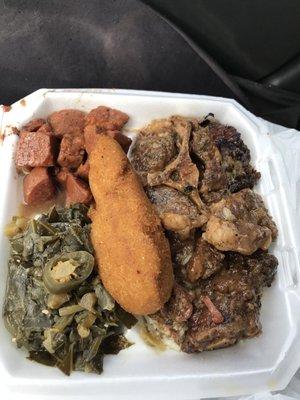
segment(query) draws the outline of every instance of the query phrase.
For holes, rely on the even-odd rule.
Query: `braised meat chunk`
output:
[[[69,206],[72,204],[80,203],[87,204],[91,203],[92,199],[92,194],[87,183],[78,178],[71,174],[68,174],[66,178],[66,205]]]
[[[41,132],[32,132],[22,131],[20,134],[20,138],[17,147],[15,159],[15,163],[17,168],[43,167],[47,167],[55,165],[56,145],[55,138],[49,135],[45,134]]]
[[[179,284],[175,283],[171,296],[169,300],[160,311],[146,318],[147,328],[150,333],[155,337],[168,344],[169,346],[179,350],[184,340],[188,327],[187,323],[193,313],[193,295],[189,294],[189,292]]]
[[[198,124],[195,125],[191,146],[192,152],[203,167],[203,173],[200,186],[200,191],[202,199],[207,203],[215,202],[219,200],[228,193],[233,193],[245,188],[252,188],[261,175],[250,165],[250,151],[241,138],[241,134],[233,127],[223,125],[210,117],[208,117]]]
[[[58,157],[57,162],[61,167],[65,167],[71,169],[79,167],[83,160],[84,154],[84,139],[82,135],[71,136],[69,135],[64,135],[61,141],[59,153]]]
[[[48,117],[48,121],[53,130],[53,134],[61,139],[65,135],[78,135],[82,134],[85,124],[85,113],[79,110],[73,109],[66,109],[58,111],[53,113]]]
[[[147,183],[147,176],[149,172],[161,171],[169,163],[176,153],[176,149],[175,142],[173,136],[168,134],[162,134],[156,137],[148,137],[138,138],[136,142],[132,151],[132,157],[131,162],[133,166],[136,171],[140,176],[144,185],[148,184]]]
[[[141,131],[136,141],[133,146],[131,156],[131,163],[136,172],[138,173],[141,178],[144,185],[147,185],[147,174],[153,172],[162,171],[170,161],[174,158],[177,153],[176,143],[175,142],[176,136],[174,132],[172,123],[167,119],[163,120],[156,120],[154,121]]]
[[[199,171],[196,165],[192,162],[189,151],[189,144],[192,128],[192,124],[188,119],[177,116],[169,118],[176,136],[176,146],[178,150],[178,153],[175,159],[166,166],[163,171],[152,172],[148,174],[147,181],[150,186],[155,186],[164,184],[180,191],[190,197],[194,203],[198,206],[204,217],[206,212],[206,209],[199,196],[198,190],[199,176]]]
[[[45,123],[39,127],[37,131],[38,132],[42,132],[46,134],[51,135],[53,134],[52,129],[49,123]]]
[[[188,289],[175,284],[173,294],[162,310],[147,318],[147,329],[154,335],[164,342],[176,348],[188,353],[205,351],[229,346],[234,344],[243,338],[248,338],[256,336],[262,331],[259,319],[260,299],[263,287],[271,285],[277,268],[277,261],[275,257],[263,251],[259,251],[250,256],[233,253],[224,253],[223,265],[219,272],[205,280],[200,280],[198,286],[193,289]]]
[[[201,280],[206,279],[219,272],[224,265],[224,261],[225,255],[207,242],[200,236],[193,231],[191,231],[189,237],[183,237],[177,233],[168,231],[168,235],[174,267],[174,271],[177,282],[184,285],[189,288],[196,288]]]
[[[65,189],[67,178],[69,175],[73,175],[72,174],[68,169],[63,167],[64,168],[58,169],[56,170],[55,177],[56,182],[57,182],[60,189]]]
[[[43,119],[39,118],[29,121],[28,123],[24,125],[22,129],[25,131],[33,132],[38,130],[47,122]]]
[[[219,251],[208,243],[200,236],[197,240],[195,250],[187,266],[186,271],[187,280],[192,283],[198,281],[201,277],[201,279],[205,279],[211,276],[220,270],[223,266],[224,254]]]
[[[200,181],[199,190],[203,198],[206,202],[209,200],[214,200],[220,197],[226,193],[226,189],[228,185],[228,181],[225,170],[222,164],[222,156],[218,148],[213,141],[208,127],[203,127],[199,124],[194,126],[192,134],[191,149],[193,153],[197,158],[198,166],[200,161],[201,172],[202,172]]]
[[[55,194],[55,187],[53,181],[45,167],[34,167],[28,175],[25,176],[23,184],[23,192],[24,200],[25,204],[32,205],[37,205],[41,204],[45,201],[49,200],[53,198]]]
[[[99,129],[103,131],[114,130],[121,130],[130,117],[126,114],[118,110],[103,106],[99,106],[88,113],[85,120],[86,125],[96,125]]]
[[[167,231],[166,233],[169,241],[172,257],[173,264],[180,266],[186,265],[193,255],[195,244],[194,232],[192,231],[189,237],[184,238],[179,234],[171,231]]]
[[[182,346],[182,350],[189,353],[226,347],[235,343],[241,339],[257,336],[261,331],[261,325],[259,321],[260,298],[263,287],[270,285],[276,272],[277,262],[276,257],[260,251],[247,257],[232,253],[226,255],[226,266],[217,274],[195,290],[194,312],[188,323],[188,327]]]
[[[235,251],[247,255],[251,254],[258,249],[266,250],[277,235],[277,229],[275,224],[266,209],[260,196],[249,189],[244,189],[239,192],[231,195],[214,204],[210,208],[211,214],[206,225],[205,232],[202,237],[219,250],[226,251]]]
[[[201,227],[206,220],[200,213],[198,208],[189,198],[179,191],[167,186],[146,187],[146,193],[152,203],[155,207],[161,219],[165,229],[177,232],[183,236],[189,236],[190,230],[196,227]]]
[[[250,151],[241,138],[241,134],[232,126],[225,126],[215,121],[208,125],[209,130],[215,144],[218,148],[222,156],[222,163],[225,170],[228,181],[228,190],[233,193],[245,188],[252,188],[260,177],[260,173],[253,168],[250,163]]]

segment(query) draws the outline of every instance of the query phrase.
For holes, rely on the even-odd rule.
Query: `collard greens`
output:
[[[105,354],[116,354],[121,350],[131,345],[123,335],[124,326],[128,327],[136,322],[134,317],[124,312],[114,301],[101,284],[97,274],[90,266],[93,262],[93,250],[90,240],[90,221],[87,215],[88,209],[83,205],[75,205],[69,208],[61,209],[52,208],[48,213],[30,221],[23,231],[10,238],[11,251],[3,316],[7,327],[18,347],[24,347],[28,350],[30,359],[49,366],[56,366],[68,376],[73,370],[101,373],[103,366],[103,358]]]

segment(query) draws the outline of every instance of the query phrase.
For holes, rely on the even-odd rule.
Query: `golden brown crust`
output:
[[[141,183],[132,169],[126,156],[117,142],[109,137],[101,136],[90,156],[90,169],[89,176],[90,186],[96,202],[96,210],[92,216],[92,227],[91,236],[97,259],[101,278],[106,288],[121,306],[129,312],[140,315],[153,313],[160,309],[170,296],[173,284],[173,275],[170,251],[168,242],[164,235],[159,218],[143,190]]]

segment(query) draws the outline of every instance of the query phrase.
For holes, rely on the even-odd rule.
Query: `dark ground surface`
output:
[[[300,106],[300,60],[297,56],[300,51],[300,2],[292,0],[285,2],[274,0],[217,1],[151,0],[91,0],[84,2],[77,0],[22,1],[10,0],[0,0],[0,103],[8,104],[41,87],[110,87],[192,93],[229,97],[237,99],[257,114],[275,122],[299,128]],[[175,29],[156,12],[176,24]],[[153,10],[144,3],[151,5]]]
[[[180,0],[143,0],[148,4],[172,21],[178,26],[203,49],[209,53],[219,65],[221,65],[246,94],[256,113],[274,122],[300,129],[300,2],[296,0],[242,0],[228,0],[224,1],[216,0],[207,1],[203,0],[192,1]]]

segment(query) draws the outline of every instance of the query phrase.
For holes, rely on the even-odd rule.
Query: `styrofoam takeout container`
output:
[[[64,376],[59,370],[27,361],[25,352],[15,348],[1,318],[0,325],[0,378],[13,394],[38,394],[39,399],[48,396],[60,398],[73,395],[77,398],[126,399],[198,399],[202,397],[231,396],[263,391],[278,390],[284,388],[300,365],[300,300],[299,277],[299,229],[297,225],[297,194],[296,171],[287,169],[286,157],[295,155],[295,151],[288,156],[284,141],[269,134],[267,123],[257,118],[233,100],[203,96],[120,90],[51,90],[41,89],[14,104],[9,112],[0,112],[1,130],[5,137],[0,150],[0,180],[1,184],[0,209],[0,228],[3,233],[3,227],[17,211],[21,198],[21,179],[17,176],[13,161],[13,155],[17,137],[11,133],[11,126],[19,127],[34,117],[45,117],[52,112],[64,108],[76,108],[87,111],[99,105],[114,107],[128,113],[130,117],[127,127],[131,133],[153,119],[178,114],[200,117],[212,112],[221,123],[233,125],[241,132],[243,139],[250,149],[253,164],[263,174],[256,189],[262,196],[279,229],[279,236],[271,251],[279,259],[278,274],[271,288],[265,290],[262,300],[261,318],[263,333],[259,337],[241,342],[237,345],[226,349],[192,355],[171,351],[159,352],[145,345],[134,330],[127,335],[137,343],[116,356],[106,356],[104,363],[104,373],[100,376],[76,372],[69,377]],[[0,301],[3,305],[7,271],[8,241],[1,233],[0,253],[1,257],[0,284]],[[299,141],[292,146],[300,148]]]

